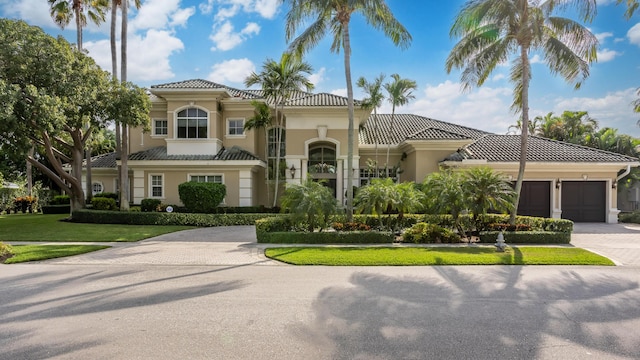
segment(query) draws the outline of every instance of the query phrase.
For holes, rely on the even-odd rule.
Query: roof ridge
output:
[[[405,139],[408,139],[426,131],[431,130],[433,130],[441,132],[458,136],[463,137],[468,139],[472,139],[471,138],[465,135],[453,132],[443,129],[437,128],[432,126],[428,126],[411,134],[406,136]]]
[[[612,155],[621,156],[626,157],[630,159],[638,160],[638,158],[631,156],[601,149],[573,143],[544,137],[541,136],[528,134],[528,137],[550,142],[560,144],[566,146],[574,147],[589,150],[594,151],[605,154]],[[521,136],[519,135],[509,135],[505,134],[500,136]]]

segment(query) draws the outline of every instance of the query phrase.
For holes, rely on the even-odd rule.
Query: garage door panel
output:
[[[518,210],[518,215],[544,217],[550,217],[550,182],[546,181],[523,181]]]
[[[606,222],[606,183],[602,181],[592,181],[588,182],[584,181],[564,181],[562,184],[562,218],[571,220],[577,222]]]

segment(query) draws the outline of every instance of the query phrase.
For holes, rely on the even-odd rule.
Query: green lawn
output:
[[[295,265],[366,266],[414,266],[437,265],[600,265],[613,266],[613,262],[606,258],[583,249],[558,247],[531,247],[507,248],[505,252],[497,252],[493,247],[437,247],[417,248],[413,247],[401,248],[376,247],[368,248],[340,247],[284,247],[282,248],[269,248],[265,250],[265,255],[272,259]]]
[[[5,261],[6,264],[19,263],[24,262],[44,260],[49,259],[76,255],[103,249],[107,248],[110,246],[87,245],[16,245],[11,247],[15,255]]]
[[[0,241],[31,241],[70,242],[125,242],[136,241],[168,233],[193,228],[185,226],[126,225],[98,224],[85,224],[60,221],[69,215],[15,214],[10,215],[0,215]]]

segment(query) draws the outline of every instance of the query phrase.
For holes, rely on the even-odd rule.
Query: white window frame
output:
[[[99,193],[103,193],[104,191],[104,185],[102,182],[98,181],[93,181],[92,184],[91,188],[92,190],[92,195],[94,195]],[[99,185],[100,187],[100,191],[96,191],[95,188],[96,185]]]
[[[164,174],[153,173],[148,175],[148,198],[160,199],[164,199],[165,197],[165,178]],[[158,186],[153,184],[153,178],[158,175],[161,179],[161,184],[160,186],[162,195],[158,196],[154,196],[153,188]]]
[[[168,119],[164,118],[155,118],[153,119],[152,120],[152,127],[153,125],[152,137],[166,137],[168,136],[168,132],[169,124]],[[157,130],[162,128],[156,126],[156,122],[158,121],[162,121],[166,122],[166,127],[164,127],[164,128],[166,132],[165,134],[159,134],[158,135]]]
[[[209,111],[205,108],[193,105],[189,105],[175,110],[174,113],[174,125],[173,123],[174,131],[174,139],[185,140],[183,141],[210,139],[209,134],[211,130],[211,126],[210,115]],[[179,137],[179,120],[184,119],[190,119],[190,117],[179,117],[179,113],[186,110],[188,111],[190,109],[196,109],[205,112],[207,124],[206,135],[205,137]],[[189,127],[187,122],[186,134],[188,135],[189,131]],[[195,119],[201,119],[196,117]]]
[[[226,128],[226,137],[233,138],[246,138],[246,133],[244,129],[245,122],[245,118],[227,118],[226,123],[227,127]],[[230,125],[232,121],[241,121],[241,129],[242,133],[240,134],[231,134],[231,127]]]

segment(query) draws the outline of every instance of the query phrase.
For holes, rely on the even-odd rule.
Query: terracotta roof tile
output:
[[[249,161],[260,160],[257,156],[239,147],[235,146],[228,149],[223,147],[216,155],[168,155],[166,146],[161,146],[152,148],[135,153],[129,155],[129,160],[133,161],[156,160],[170,160],[189,161],[208,160],[231,161]]]
[[[529,136],[527,162],[576,162],[580,163],[597,162],[607,163],[614,162],[639,162],[637,158],[569,143],[533,136]],[[444,161],[461,161],[465,159],[487,160],[489,162],[518,162],[520,155],[520,135],[503,135],[489,134],[464,147],[447,157]]]
[[[156,85],[152,85],[150,89],[217,89],[226,90],[234,97],[239,97],[249,99],[259,98],[259,96],[251,92],[234,88],[207,80],[199,79],[193,79],[176,82],[168,83]]]

